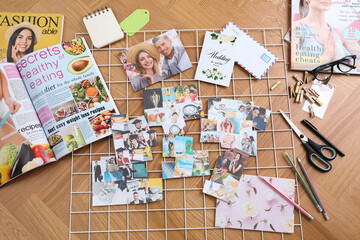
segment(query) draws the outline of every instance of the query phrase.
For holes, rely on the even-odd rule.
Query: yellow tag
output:
[[[150,14],[148,10],[144,9],[137,9],[124,20],[120,23],[120,27],[121,27],[123,31],[127,32],[128,36],[132,36],[133,35],[149,22],[150,18]]]

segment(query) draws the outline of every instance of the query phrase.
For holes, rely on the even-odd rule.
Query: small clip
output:
[[[315,102],[317,105],[322,106],[323,104],[319,99],[313,96],[312,98]]]
[[[293,74],[293,79],[294,77],[295,81],[296,79],[299,84],[300,85],[304,83],[303,80],[299,79],[301,78],[299,77],[295,74],[294,76]]]
[[[300,98],[299,102],[303,102],[304,96],[304,90],[301,90],[300,93]]]
[[[273,85],[271,86],[270,90],[274,90],[280,83],[280,81],[277,82]]]
[[[305,93],[304,96],[312,105],[314,102],[313,98],[312,100],[312,95],[311,97],[308,93]]]
[[[305,70],[303,82],[306,84],[307,82],[308,84],[308,72],[306,71]]]
[[[300,102],[300,93],[299,91],[296,95],[296,97],[295,102],[298,103]]]
[[[289,89],[290,87],[289,92],[289,97],[291,98],[295,97],[294,86],[290,86]]]
[[[314,109],[312,105],[309,105],[308,108],[309,108],[310,118],[314,118],[315,116]]]

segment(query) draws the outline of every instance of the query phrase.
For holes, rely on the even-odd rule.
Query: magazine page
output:
[[[291,69],[296,70],[311,70],[320,65],[337,60],[349,55],[356,55],[357,57],[355,64],[359,65],[360,61],[359,57],[360,49],[359,43],[360,37],[360,27],[358,13],[360,10],[360,6],[357,0],[325,2],[292,0],[292,7],[291,50]],[[356,69],[350,70],[346,65],[340,65],[340,67],[334,66],[334,72],[349,71],[354,74],[360,74],[360,69]],[[351,59],[351,64],[354,64],[354,60]]]
[[[16,63],[20,58],[34,51],[50,46],[61,43],[62,42],[63,14],[45,14],[23,13],[18,13],[0,12],[0,63],[11,62]]]
[[[0,186],[12,179],[30,170],[55,160],[53,153],[49,148],[48,142],[38,118],[16,67],[13,63],[0,64],[0,151]]]
[[[96,64],[84,39],[79,38],[43,49],[27,55],[18,61],[16,65],[19,71],[47,137],[50,145],[55,154],[56,158],[58,159],[72,151],[111,134],[111,120],[110,116],[118,112],[115,104]]]

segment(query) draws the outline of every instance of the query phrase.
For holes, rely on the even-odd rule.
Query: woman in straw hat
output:
[[[19,59],[30,53],[34,51],[34,46],[40,39],[42,35],[41,28],[32,24],[28,22],[23,22],[13,26],[8,29],[5,34],[5,38],[8,43],[7,55],[6,58],[1,59],[0,62],[4,63],[5,62],[12,62],[16,63]]]
[[[137,91],[155,83],[164,79],[164,77],[160,74],[160,70],[159,65],[160,56],[156,49],[152,44],[144,42],[136,45],[130,49],[127,55],[127,63],[130,63],[134,65],[136,69],[135,72],[139,73],[139,75],[135,76],[130,79],[132,85],[135,91]]]

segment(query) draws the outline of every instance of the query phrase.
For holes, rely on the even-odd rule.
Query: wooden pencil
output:
[[[312,191],[319,204],[323,211],[323,214],[326,220],[329,220],[329,218],[322,203],[321,202],[319,197],[309,177],[305,168],[300,159],[301,158],[297,158],[297,159],[306,179],[307,180]]]
[[[290,203],[295,207],[301,211],[304,214],[312,220],[314,220],[314,217],[313,217],[304,209],[299,205],[292,200],[283,193],[273,185],[266,179],[261,176],[258,176],[258,177],[274,190],[278,193]]]
[[[305,188],[312,200],[319,211],[320,212],[322,212],[323,211],[310,189],[295,166],[290,157],[285,150],[285,156],[288,160],[293,168],[300,179]]]

